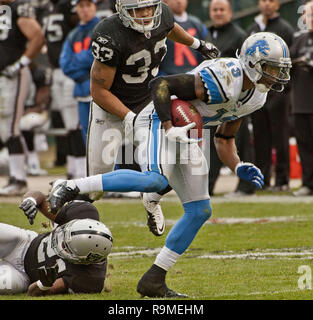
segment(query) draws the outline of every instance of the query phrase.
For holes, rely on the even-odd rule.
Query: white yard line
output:
[[[299,260],[306,259],[313,259],[313,247],[311,250],[307,248],[282,248],[280,249],[263,249],[265,250],[257,249],[254,251],[235,253],[231,251],[225,252],[220,253],[222,254],[207,254],[196,256],[193,255],[193,253],[188,250],[186,253],[187,256],[189,252],[195,259],[210,259],[214,260],[231,259],[284,259],[295,259]],[[160,252],[161,248],[157,248],[149,249],[137,247],[123,247],[119,248],[115,248],[115,250],[121,250],[110,254],[110,258],[120,258],[133,256],[137,255],[142,256],[155,256]]]
[[[271,217],[266,217],[256,218],[244,217],[236,218],[238,217],[216,218],[212,218],[205,223],[207,224],[238,224],[261,223],[272,223],[279,222],[304,221],[308,220],[308,216],[273,216]],[[115,222],[111,222],[110,225],[118,225],[129,226],[146,227],[146,222],[142,221],[128,222],[130,221],[119,221]],[[173,219],[165,219],[166,226],[172,226],[178,221]]]
[[[270,291],[264,291],[245,293],[233,292],[228,294],[226,293],[214,295],[212,297],[218,298],[232,296],[246,296],[265,295],[275,295],[284,293],[299,292],[304,292],[308,290],[293,289],[289,289],[291,290]]]

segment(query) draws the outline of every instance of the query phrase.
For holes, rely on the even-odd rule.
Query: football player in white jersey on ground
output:
[[[205,61],[189,74],[184,74],[160,77],[150,83],[153,101],[136,117],[134,124],[135,135],[140,141],[138,152],[142,173],[129,170],[122,170],[80,179],[56,182],[51,191],[49,200],[52,212],[56,212],[61,206],[79,193],[91,192],[98,190],[155,192],[161,190],[168,184],[174,189],[183,204],[184,214],[172,228],[167,236],[165,244],[151,268],[146,272],[138,283],[137,290],[142,296],[157,297],[183,297],[187,296],[170,290],[166,285],[165,278],[168,271],[189,246],[200,228],[211,215],[212,211],[208,191],[208,172],[206,159],[198,145],[198,140],[189,138],[187,134],[189,129],[193,127],[194,122],[182,128],[173,126],[171,114],[171,100],[174,96],[191,102],[202,116],[205,126],[219,125],[215,135],[215,141],[217,152],[222,162],[232,170],[242,179],[255,184],[257,188],[262,188],[264,177],[258,168],[251,163],[241,162],[237,152],[234,137],[240,125],[240,118],[255,111],[264,105],[269,90],[282,91],[290,79],[289,74],[291,63],[288,47],[280,37],[271,33],[263,32],[252,35],[246,39],[237,58],[222,58]],[[178,142],[182,151],[188,147],[192,152],[188,159],[182,157],[183,152],[176,153]]]

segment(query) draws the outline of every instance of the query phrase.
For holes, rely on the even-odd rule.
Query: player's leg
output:
[[[121,119],[105,111],[95,103],[91,101],[89,119],[89,124],[87,138],[87,175],[89,176],[113,171],[115,164],[119,148],[123,140],[123,127]],[[91,193],[89,197],[95,200],[101,198],[103,192]]]
[[[65,127],[68,132],[69,156],[68,167],[72,174],[73,178],[86,177],[86,154],[85,145],[79,125],[79,119],[78,104],[77,100],[73,98],[74,82],[69,78],[63,75],[62,103],[63,107],[61,110],[61,112]]]
[[[26,192],[27,188],[26,178],[25,157],[24,150],[21,138],[19,123],[24,111],[25,102],[29,93],[31,76],[29,69],[25,66],[14,79],[9,79],[5,77],[1,77],[0,83],[3,81],[0,100],[1,108],[1,139],[6,142],[9,154],[9,172],[10,176],[9,183],[6,187],[0,189],[0,195],[20,195]]]
[[[9,263],[5,261],[0,261],[0,295],[12,294],[16,294],[26,292],[30,283],[30,282],[29,278],[25,272],[22,272],[18,270],[12,265]]]
[[[143,276],[139,282],[137,287],[137,291],[144,296],[146,295],[152,297],[186,297],[171,290],[166,286],[165,279],[167,271],[174,265],[177,260],[185,251],[191,243],[201,227],[211,215],[211,209],[208,191],[208,170],[205,158],[200,150],[195,144],[196,150],[191,151],[194,156],[198,151],[199,158],[192,163],[189,160],[187,164],[176,164],[171,172],[169,176],[169,183],[177,193],[183,205],[184,210],[184,214],[177,222],[170,231],[167,237],[165,245],[157,256],[153,265]],[[167,171],[167,166],[164,166],[164,170]]]
[[[0,259],[4,260],[0,262],[0,294],[10,294],[24,292],[27,290],[29,283],[29,279],[24,269],[24,259],[27,249],[32,241],[38,234],[32,231],[26,230],[13,226],[1,223],[0,224]]]

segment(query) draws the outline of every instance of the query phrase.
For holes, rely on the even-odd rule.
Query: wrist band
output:
[[[50,289],[51,287],[44,286],[40,280],[39,279],[36,283],[39,289],[43,291],[46,291]]]
[[[199,39],[195,38],[194,37],[194,41],[191,46],[190,44],[190,47],[194,49],[198,49],[200,47],[200,43],[201,44]]]
[[[37,207],[37,203],[35,199],[36,198],[31,197],[26,197],[28,198],[23,199],[23,201],[27,200],[31,200]]]
[[[237,175],[237,171],[238,167],[242,165],[243,163],[241,160],[236,166],[234,170],[234,171]]]
[[[20,63],[24,66],[25,66],[29,65],[31,61],[27,56],[23,55],[20,59]]]

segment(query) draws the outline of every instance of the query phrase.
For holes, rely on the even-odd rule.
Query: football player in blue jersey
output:
[[[264,178],[260,170],[251,163],[241,162],[237,153],[234,136],[240,126],[241,118],[261,108],[266,101],[267,93],[271,90],[281,92],[290,79],[291,60],[288,47],[282,39],[274,34],[265,32],[255,34],[246,39],[237,58],[222,58],[205,61],[190,73],[158,77],[150,83],[152,100],[138,115],[134,122],[135,136],[138,140],[138,161],[142,169],[141,173],[129,170],[122,170],[69,181],[56,181],[50,194],[50,204],[52,212],[57,212],[58,208],[78,194],[97,190],[126,192],[132,190],[144,192],[156,192],[162,190],[168,184],[175,190],[184,208],[184,214],[172,228],[167,236],[165,244],[151,268],[146,272],[138,283],[137,290],[142,296],[157,297],[186,297],[166,287],[165,277],[167,272],[190,245],[199,230],[212,213],[208,191],[208,168],[206,160],[196,138],[191,138],[186,134],[196,123],[191,123],[183,127],[173,127],[171,112],[171,99],[175,96],[183,100],[190,101],[201,115],[205,126],[218,125],[215,137],[216,148],[221,161],[242,179],[252,183],[258,188],[262,188]],[[180,143],[179,153],[176,149],[176,143]],[[185,157],[186,149],[190,155]]]

